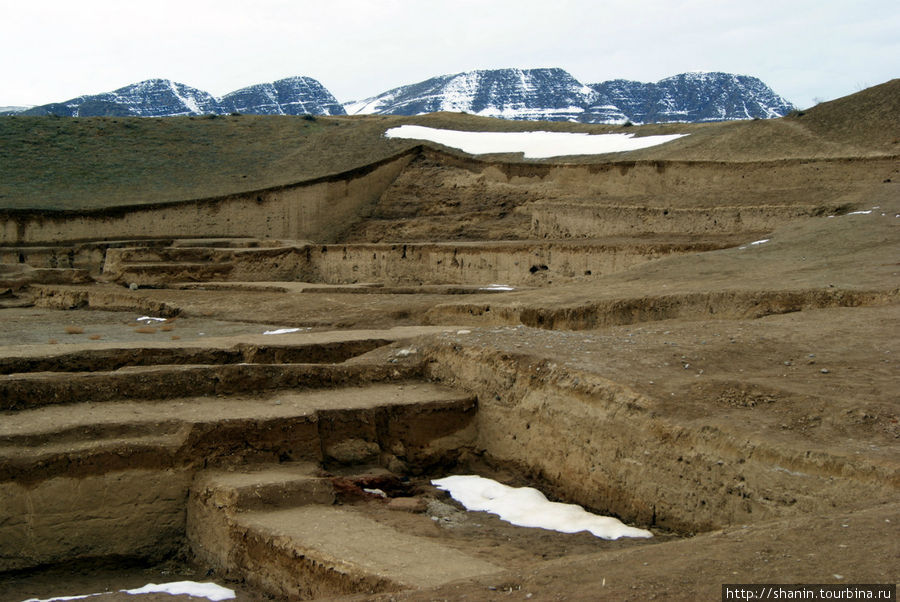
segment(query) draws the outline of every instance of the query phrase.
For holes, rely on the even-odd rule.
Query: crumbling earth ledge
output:
[[[611,352],[630,343],[612,342],[613,348],[582,342],[584,334],[555,332],[535,336],[520,327],[442,336],[428,351],[430,374],[479,394],[478,445],[490,462],[518,466],[522,472],[547,485],[555,495],[639,523],[687,533],[706,531],[733,525],[858,506],[894,499],[900,486],[900,464],[895,456],[896,416],[885,381],[867,406],[884,432],[863,437],[872,444],[848,445],[840,434],[815,436],[827,428],[806,434],[795,426],[810,418],[815,426],[825,422],[855,422],[854,405],[801,394],[780,378],[764,385],[738,380],[729,368],[711,359],[730,342],[710,341],[702,357],[678,335],[666,335],[693,357],[670,366],[639,370],[645,379],[641,386],[634,375],[622,376],[622,362],[592,366],[576,359],[578,351]],[[669,373],[677,371],[690,375],[675,386]],[[769,426],[774,413],[781,424]],[[493,345],[486,348],[481,341],[491,338]],[[702,406],[702,420],[694,414]],[[753,414],[753,427],[745,422]]]

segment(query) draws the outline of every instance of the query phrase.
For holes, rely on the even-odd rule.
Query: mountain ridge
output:
[[[343,107],[325,87],[315,79],[304,76],[294,76],[269,83],[255,84],[229,93],[217,98],[209,93],[175,81],[161,78],[150,79],[128,85],[110,92],[80,96],[66,101],[36,106],[12,114],[31,116],[52,115],[73,117],[110,116],[162,117],[235,113],[303,115],[307,114],[330,115],[345,115]]]
[[[166,117],[171,116],[239,113],[290,115],[414,115],[442,111],[460,112],[511,120],[537,120],[608,124],[722,121],[784,116],[796,108],[756,77],[719,72],[696,72],[682,73],[650,83],[619,79],[592,84],[583,84],[562,68],[476,70],[434,77],[423,81],[394,88],[365,99],[341,104],[318,80],[304,76],[287,77],[274,82],[251,85],[218,97],[199,89],[168,79],[148,79],[109,92],[80,96],[66,101],[4,111],[0,114],[68,116],[72,117],[111,116]]]
[[[584,85],[561,68],[543,69],[509,69],[479,70],[440,76],[390,90],[369,98],[344,104],[348,114],[376,114],[411,115],[442,110],[461,111],[483,116],[517,119],[565,120],[586,123],[623,123],[725,121],[730,120],[781,117],[796,108],[756,77],[720,72],[693,72],[678,74],[651,84],[622,79]]]

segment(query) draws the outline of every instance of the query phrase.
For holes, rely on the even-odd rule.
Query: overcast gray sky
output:
[[[388,89],[440,75],[476,69],[561,67],[585,84],[616,78],[652,81],[689,70],[722,71],[757,76],[783,96],[801,107],[836,98],[900,76],[900,3],[896,0],[593,0],[161,0],[138,2],[131,0],[0,0],[0,53],[2,69],[0,105],[43,104],[106,91],[154,77],[171,79],[220,95],[245,86],[295,75],[314,76],[342,102],[373,96]]]

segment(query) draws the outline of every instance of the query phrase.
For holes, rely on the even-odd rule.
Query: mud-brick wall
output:
[[[0,244],[43,244],[73,241],[163,238],[242,237],[301,239],[325,242],[333,239],[373,203],[409,162],[414,154],[409,152],[354,170],[293,185],[214,198],[162,204],[142,205],[81,212],[25,211],[9,211],[0,213]]]
[[[704,234],[768,232],[789,221],[823,214],[836,210],[836,206],[737,206],[710,208],[682,209],[635,206],[609,206],[589,204],[536,203],[528,207],[532,216],[531,231],[534,236],[544,238],[585,238],[652,233]]]
[[[577,244],[533,244],[511,243],[457,244],[367,244],[310,246],[307,279],[316,283],[340,284],[370,281],[413,284],[462,284],[473,285],[498,283],[516,286],[543,284],[548,281],[560,281],[615,272],[678,251],[675,247],[646,248],[636,247],[602,247]]]

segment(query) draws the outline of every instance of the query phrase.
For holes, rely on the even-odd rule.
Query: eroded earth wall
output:
[[[0,214],[0,244],[42,244],[94,240],[219,237],[242,237],[275,238],[326,241],[335,237],[353,221],[366,205],[371,204],[412,159],[412,153],[403,154],[350,171],[293,185],[220,197],[167,204],[134,206],[83,212],[8,211]]]
[[[876,196],[881,186],[899,176],[896,161],[888,159],[825,159],[736,162],[694,161],[613,161],[593,164],[505,162],[458,156],[425,148],[382,194],[367,217],[350,226],[342,242],[418,242],[448,240],[491,240],[587,238],[654,233],[712,234],[766,232],[788,221],[845,211]]]
[[[420,147],[354,170],[297,184],[215,198],[82,212],[0,211],[0,245],[34,245],[122,239],[249,237],[326,242],[377,242],[591,237],[652,232],[728,233],[766,230],[785,221],[852,208],[898,174],[896,161],[885,159],[821,159],[731,163],[653,161],[583,164],[498,162],[465,157]]]
[[[830,511],[835,507],[857,507],[862,501],[891,500],[898,482],[891,468],[859,456],[833,454],[767,442],[711,424],[698,427],[660,415],[659,404],[627,385],[529,355],[525,350],[515,353],[487,349],[460,336],[443,339],[426,351],[430,376],[478,393],[478,447],[485,458],[502,466],[516,466],[553,495],[632,522],[687,533],[710,530],[729,525]]]

